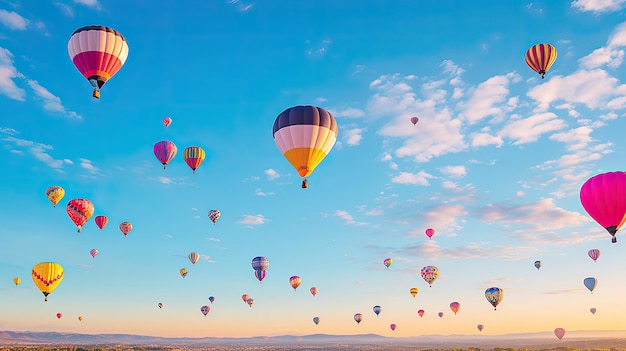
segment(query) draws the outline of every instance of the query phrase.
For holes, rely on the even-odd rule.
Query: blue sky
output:
[[[625,92],[623,62],[626,39],[625,1],[580,0],[556,2],[482,1],[478,4],[459,1],[272,1],[268,3],[229,0],[161,3],[93,0],[19,2],[0,0],[0,149],[2,153],[0,279],[1,329],[185,336],[242,336],[328,333],[403,336],[428,334],[476,334],[476,324],[485,324],[484,334],[565,330],[615,330],[626,309],[613,298],[625,294],[623,239],[612,245],[608,234],[586,214],[579,201],[580,186],[594,174],[623,169]],[[332,111],[339,125],[337,144],[309,179],[309,189],[301,189],[299,176],[275,147],[271,132],[275,117],[286,108],[309,103]],[[92,99],[90,86],[72,64],[66,48],[72,31],[87,25],[107,25],[125,35],[130,53],[122,69],[102,88],[100,100]],[[44,260],[62,263],[67,276],[46,303],[30,278],[31,267]],[[64,210],[73,197],[93,200],[96,214],[108,215],[110,223],[101,232],[90,219],[80,235]],[[544,81],[525,64],[524,53],[536,43],[552,43],[559,55]],[[151,150],[159,140],[172,140],[178,147],[178,154],[165,171]],[[181,158],[183,147],[203,146],[208,156],[194,175]],[[259,284],[249,263],[258,255],[270,259],[267,277]],[[65,187],[66,196],[55,209],[43,193],[51,184]],[[442,274],[430,289],[418,274],[425,265],[437,265]],[[496,312],[485,299],[484,291],[494,285],[506,292]],[[598,278],[593,295],[581,283],[590,275]],[[133,231],[125,238],[117,227],[123,221],[133,222]],[[206,217],[210,209],[219,209],[223,215],[215,226]],[[302,284],[295,292],[288,284],[290,275],[302,276]],[[602,251],[595,264],[586,254],[593,247]],[[192,250],[203,256],[194,266],[186,258]],[[251,308],[240,299],[245,292],[256,300]],[[453,300],[462,304],[457,316],[448,307]],[[423,232],[430,226],[437,232],[431,241]],[[207,317],[199,313],[202,304],[212,307]],[[167,129],[160,120],[167,115],[174,120]],[[382,263],[387,256],[395,260],[388,270]],[[185,266],[190,272],[183,280],[177,272]],[[374,304],[383,307],[378,317],[371,311]],[[307,291],[314,285],[320,290],[315,298]],[[412,286],[420,289],[415,299],[408,292]],[[364,313],[359,325],[352,318],[355,313]],[[410,116],[420,116],[417,126],[409,123]],[[95,259],[88,253],[94,247],[101,252]],[[539,272],[533,265],[535,259],[544,262]],[[23,279],[18,287],[11,282],[17,275]]]

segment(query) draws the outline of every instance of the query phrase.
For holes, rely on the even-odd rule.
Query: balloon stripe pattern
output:
[[[173,142],[169,141],[159,141],[154,145],[153,150],[156,157],[166,170],[166,165],[174,158],[177,152],[177,147]]]
[[[117,73],[125,62],[128,56],[129,48],[125,38],[118,32],[111,28],[103,26],[86,26],[76,30],[71,36],[68,43],[68,53],[74,64],[79,71],[95,88],[94,97],[99,97],[98,90],[113,76]]]
[[[201,165],[205,158],[205,152],[202,148],[194,146],[184,148],[183,153],[183,157],[185,162],[192,170],[195,174],[195,170]]]
[[[537,44],[528,49],[525,57],[527,65],[536,72],[541,75],[542,79],[555,61],[557,57],[557,52],[555,47],[550,44]]]
[[[313,106],[295,106],[284,111],[276,118],[273,128],[273,137],[279,150],[298,172],[301,177],[308,177],[320,162],[325,158],[335,144],[338,132],[337,123],[331,113],[321,108]]]

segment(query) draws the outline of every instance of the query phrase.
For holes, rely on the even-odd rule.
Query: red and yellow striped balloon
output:
[[[319,107],[311,106],[296,106],[284,110],[276,119],[273,126],[273,134],[274,140],[279,150],[298,172],[302,178],[309,176],[320,162],[325,158],[335,144],[338,132],[338,127],[335,119],[331,113]],[[307,180],[303,179],[302,188],[307,188]]]
[[[542,79],[555,61],[557,57],[557,50],[553,45],[549,44],[536,44],[527,50],[525,58],[528,66],[536,72],[541,75]]]
[[[71,36],[68,43],[68,49],[69,55],[77,69],[90,83],[94,87],[93,98],[100,98],[100,88],[112,77],[117,73],[125,62],[128,56],[129,50],[126,40],[119,32],[111,28],[103,26],[86,26],[76,30]]]
[[[202,148],[194,146],[184,148],[183,152],[183,156],[184,160],[188,166],[192,169],[193,173],[195,173],[195,171],[201,164],[205,158],[205,152]]]

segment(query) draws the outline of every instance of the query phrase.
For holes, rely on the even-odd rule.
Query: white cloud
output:
[[[497,117],[502,117],[506,112],[511,111],[514,106],[508,104],[507,96],[509,92],[509,86],[510,82],[516,82],[522,79],[517,73],[510,73],[506,75],[495,76],[482,83],[479,84],[471,94],[468,101],[460,104],[463,111],[462,117],[466,119],[470,125],[490,116]]]
[[[51,145],[49,145],[28,140],[16,138],[12,136],[7,137],[2,139],[2,140],[13,143],[18,147],[28,150],[31,155],[37,160],[42,162],[46,164],[50,167],[59,171],[62,171],[64,161],[59,159],[59,160],[53,158],[48,152],[54,149]]]
[[[10,29],[15,30],[25,30],[29,22],[29,21],[20,15],[15,12],[9,12],[5,10],[0,9],[0,22]]]
[[[93,8],[98,10],[101,9],[101,6],[98,0],[74,0],[74,3],[76,3],[89,7]]]
[[[55,2],[54,5],[59,7],[64,15],[69,17],[73,17],[74,15],[74,13],[73,9],[69,6],[63,3],[59,2]]]
[[[626,0],[575,0],[571,2],[571,7],[579,10],[583,12],[592,11],[596,13],[609,12],[613,12],[621,10],[624,6]]]
[[[440,169],[442,173],[442,174],[450,176],[459,178],[465,176],[467,173],[465,166],[461,165],[457,166],[447,166]]]
[[[356,108],[345,108],[347,109],[339,110],[330,110],[331,113],[336,117],[358,118],[363,117],[365,116],[365,112],[363,110]]]
[[[23,78],[24,76],[20,73],[17,70],[13,64],[13,54],[7,49],[0,47],[0,93],[5,95],[12,99],[20,101],[25,101],[25,91],[17,86],[13,80],[15,78]]]
[[[33,80],[27,80],[28,84],[38,97],[43,100],[43,108],[48,111],[60,113],[70,118],[75,119],[83,119],[80,115],[75,112],[71,111],[67,111],[61,102],[61,99],[51,93],[44,87],[40,85],[37,81]]]
[[[207,240],[215,242],[220,242],[222,241],[218,238],[211,237],[207,239]]]
[[[255,191],[255,195],[260,196],[267,196],[274,195],[274,193],[272,192],[265,192],[263,191],[259,188],[258,187]]]
[[[525,118],[520,118],[514,119],[505,126],[502,129],[498,134],[502,137],[507,137],[514,140],[514,144],[517,145],[537,141],[541,135],[558,130],[563,129],[568,125],[562,120],[558,119],[554,113],[550,112],[541,113]]]
[[[423,236],[425,228],[434,228],[437,234],[454,235],[454,233],[462,228],[461,223],[465,221],[461,218],[469,213],[468,212],[463,205],[457,204],[447,204],[443,203],[425,208],[415,214],[419,223],[423,223],[423,227],[412,230],[409,234],[410,237]]]
[[[463,246],[451,247],[441,247],[435,240],[430,240],[417,244],[410,244],[400,250],[401,254],[411,257],[432,257],[436,260],[441,258],[460,259],[483,258],[495,258],[503,260],[518,260],[527,258],[540,251],[537,247],[532,245],[526,246],[513,245],[489,247],[487,243],[471,243]]]
[[[362,134],[365,130],[366,129],[358,128],[353,128],[355,129],[350,129],[344,132],[344,139],[346,140],[346,144],[350,146],[358,146],[360,143],[362,139]]]
[[[170,178],[163,176],[158,176],[157,179],[157,181],[163,184],[174,184],[174,181]]]
[[[503,139],[499,136],[493,135],[486,133],[475,133],[470,135],[471,143],[472,147],[479,147],[484,146],[495,145],[499,148],[504,144]]]
[[[345,221],[346,224],[361,226],[366,225],[368,224],[364,222],[359,222],[355,221],[352,215],[348,212],[344,210],[336,210],[332,215],[340,218]]]
[[[90,172],[88,173],[94,174],[98,174],[100,173],[100,169],[99,168],[94,166],[91,160],[90,160],[82,158],[80,160],[80,167]]]
[[[239,221],[237,223],[248,225],[261,225],[265,223],[266,222],[266,218],[261,214],[257,214],[259,215],[244,215],[244,217]]]
[[[273,180],[279,178],[280,176],[280,174],[274,170],[270,168],[270,169],[265,170],[264,172],[268,177],[269,180]]]
[[[616,27],[611,34],[605,47],[602,47],[595,50],[590,54],[580,59],[579,61],[582,67],[589,69],[596,68],[606,64],[609,68],[617,68],[622,64],[624,56],[624,51],[618,48],[626,46],[626,21]]]
[[[423,171],[419,171],[419,172],[415,174],[407,172],[400,172],[400,174],[392,178],[392,183],[405,184],[413,184],[417,185],[430,186],[428,179],[432,179],[435,177]]]

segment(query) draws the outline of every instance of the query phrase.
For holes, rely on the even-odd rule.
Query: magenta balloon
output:
[[[600,250],[598,249],[590,249],[588,252],[588,256],[595,262],[599,258],[600,254]]]
[[[616,171],[599,174],[588,179],[582,186],[580,192],[580,196],[581,204],[590,216],[610,233],[613,243],[617,242],[615,235],[626,213],[626,172]]]
[[[555,336],[560,340],[562,339],[565,334],[565,330],[562,328],[556,328],[554,331]]]
[[[410,120],[413,125],[414,123],[414,125],[419,121],[418,117],[412,117]]]
[[[429,238],[433,238],[432,237],[435,233],[434,229],[432,228],[428,228],[429,229],[426,229],[425,233]]]

